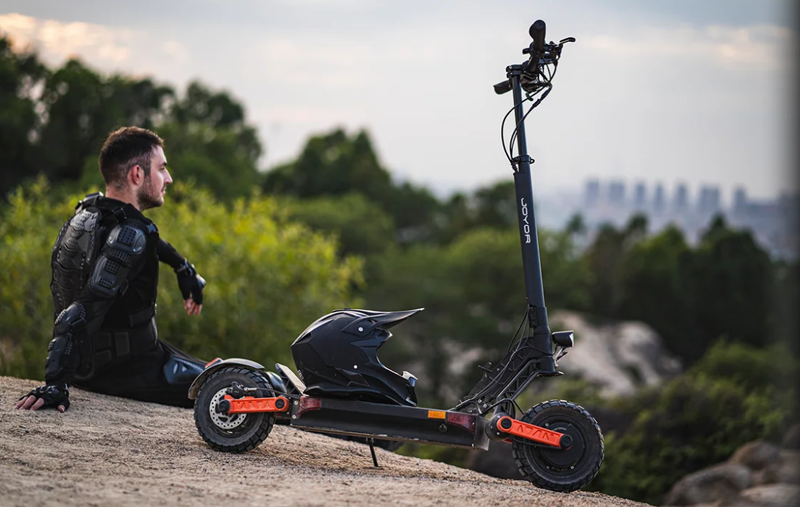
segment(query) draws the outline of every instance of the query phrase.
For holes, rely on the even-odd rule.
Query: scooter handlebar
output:
[[[544,44],[546,33],[546,24],[543,20],[539,19],[532,24],[529,30],[530,35],[533,40],[532,46],[534,50],[538,52],[542,52],[544,48]]]

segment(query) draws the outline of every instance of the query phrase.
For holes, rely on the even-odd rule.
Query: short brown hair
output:
[[[139,164],[149,177],[151,155],[154,148],[164,146],[163,140],[156,134],[149,130],[137,127],[124,127],[110,133],[102,147],[99,158],[100,171],[107,186],[119,187],[123,186],[129,170]]]

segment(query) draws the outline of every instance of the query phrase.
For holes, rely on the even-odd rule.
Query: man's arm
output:
[[[19,400],[15,408],[35,409],[45,406],[58,407],[61,412],[69,407],[68,388],[83,363],[90,360],[90,340],[99,330],[107,313],[119,296],[125,292],[129,283],[140,271],[144,263],[144,255],[147,238],[145,232],[133,226],[122,224],[112,230],[100,253],[84,289],[78,298],[58,315],[54,324],[53,338],[48,347],[48,354],[45,365],[45,378],[46,386],[35,389]]]
[[[160,261],[165,263],[172,267],[176,274],[179,287],[183,296],[185,309],[189,315],[199,315],[202,309],[203,297],[203,289],[205,285],[205,281],[197,272],[193,264],[189,263],[187,259],[178,253],[176,249],[168,242],[160,238],[158,245],[158,257]]]

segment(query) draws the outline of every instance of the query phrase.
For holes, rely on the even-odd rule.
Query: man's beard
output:
[[[137,191],[137,198],[140,210],[144,210],[161,206],[164,202],[162,193],[162,189],[158,189],[154,188],[153,181],[151,178],[147,177],[143,186]]]

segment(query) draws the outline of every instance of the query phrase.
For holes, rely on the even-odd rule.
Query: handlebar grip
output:
[[[512,86],[510,80],[507,80],[493,85],[495,93],[499,95],[503,94],[511,90]]]
[[[531,26],[529,30],[530,35],[533,40],[533,49],[539,52],[543,51],[544,44],[546,32],[546,25],[544,21],[540,19],[534,22]]]

